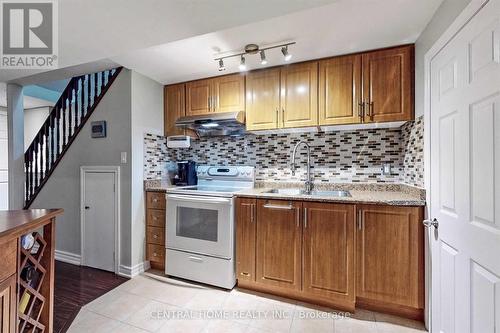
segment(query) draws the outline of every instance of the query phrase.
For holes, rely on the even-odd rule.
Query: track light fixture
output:
[[[219,71],[224,71],[226,69],[224,65],[223,59],[219,59]]]
[[[287,61],[291,60],[292,56],[288,51],[288,45],[287,45],[283,47],[282,47],[281,51],[284,57],[284,60]]]
[[[239,70],[241,71],[245,71],[246,69],[245,58],[242,54],[241,57],[239,66]]]
[[[260,51],[261,65],[266,65],[268,62],[265,55],[265,51],[263,50]]]
[[[239,68],[240,71],[246,71],[247,69],[245,56],[260,53],[260,61],[261,65],[267,65],[268,61],[266,57],[265,51],[273,49],[280,48],[286,62],[291,60],[292,56],[289,52],[288,47],[295,44],[295,42],[287,42],[264,47],[260,48],[257,44],[250,44],[246,45],[243,51],[238,53],[221,56],[214,59],[214,60],[218,61],[219,71],[222,71],[226,69],[223,60],[229,58],[236,57],[240,57],[240,61]]]

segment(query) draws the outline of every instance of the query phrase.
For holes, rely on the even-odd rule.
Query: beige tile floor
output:
[[[392,316],[361,310],[347,317],[342,313],[324,308],[258,293],[248,293],[237,289],[227,291],[173,279],[158,277],[147,273],[130,280],[83,307],[68,331],[69,333],[90,332],[94,333],[173,332],[189,333],[194,332],[227,332],[236,333],[285,332],[376,333],[421,333],[426,331],[421,323]]]

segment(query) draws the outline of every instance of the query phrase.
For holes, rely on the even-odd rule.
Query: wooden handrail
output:
[[[73,77],[69,82],[31,143],[25,153],[25,201],[24,210],[30,206],[61,160],[107,91],[121,71],[122,67],[115,69]]]

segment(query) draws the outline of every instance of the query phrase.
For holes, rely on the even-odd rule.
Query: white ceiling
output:
[[[443,0],[339,0],[331,4],[253,23],[139,50],[111,58],[111,60],[154,79],[160,83],[167,84],[229,73],[238,71],[239,58],[225,60],[226,71],[219,72],[214,57],[218,52],[239,51],[248,43],[256,43],[262,45],[276,43],[282,41],[294,40],[298,43],[290,47],[294,62],[414,42],[418,37],[432,17]],[[280,49],[267,51],[268,66],[275,66],[284,63]],[[261,67],[258,55],[246,57],[249,69]]]
[[[59,67],[63,68],[98,61],[135,50],[241,25],[333,2],[337,0],[185,0],[59,0]],[[0,82],[6,82],[44,72],[39,70],[12,70],[0,69]],[[65,78],[53,73],[52,79]]]
[[[55,104],[53,102],[33,97],[29,96],[24,96],[23,100],[24,108],[25,109],[29,109],[41,107],[52,106]],[[7,107],[6,88],[6,84],[1,82],[0,83],[0,107]]]

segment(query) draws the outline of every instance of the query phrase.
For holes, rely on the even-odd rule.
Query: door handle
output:
[[[437,229],[439,225],[438,219],[434,218],[431,220],[423,220],[423,225],[428,228],[433,227]]]
[[[87,210],[91,208],[88,206],[83,207]]]

